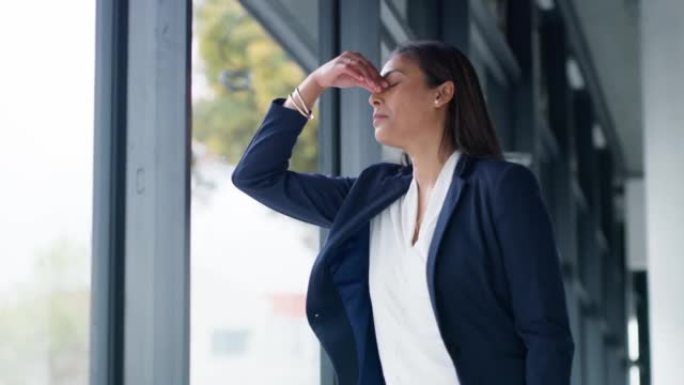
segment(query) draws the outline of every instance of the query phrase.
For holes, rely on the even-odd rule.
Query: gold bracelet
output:
[[[298,89],[298,87],[295,87],[295,92],[297,97],[298,96],[304,109],[306,113],[308,119],[314,119],[313,110],[308,108],[305,102]]]
[[[296,88],[295,86],[295,92],[300,101],[302,106],[307,113],[307,114],[311,114],[311,110],[307,107],[306,103],[300,93],[297,86]]]
[[[310,117],[302,110],[301,106],[299,106],[294,97],[293,94],[290,94],[289,97],[292,101],[293,104],[298,112],[306,118],[308,119]]]

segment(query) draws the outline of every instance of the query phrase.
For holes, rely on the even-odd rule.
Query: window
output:
[[[233,383],[248,384],[318,384],[320,380],[320,346],[305,316],[305,298],[309,274],[319,246],[319,228],[293,219],[271,210],[234,187],[231,182],[231,172],[262,120],[273,98],[286,96],[305,78],[305,72],[237,0],[204,0],[193,3],[192,143],[191,202],[191,384],[204,385]],[[290,164],[291,169],[304,172],[317,171],[317,118],[309,122],[298,138]],[[267,237],[270,242],[257,242]]]
[[[35,2],[3,2],[0,6],[0,43],[3,53],[0,75],[0,177],[3,181],[0,208],[0,341],[0,384],[88,384],[89,362],[90,254],[92,204],[95,25],[95,2],[86,0],[58,2],[44,0]]]

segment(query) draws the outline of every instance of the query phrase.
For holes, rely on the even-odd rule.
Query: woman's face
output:
[[[444,95],[440,95],[441,85],[437,88],[431,89],[426,86],[424,74],[410,58],[406,58],[401,55],[395,55],[387,61],[380,72],[380,76],[389,82],[389,87],[379,92],[370,93],[369,102],[373,108],[373,125],[375,129],[375,138],[379,143],[408,151],[410,147],[424,144],[433,143],[441,138],[443,123],[448,100]]]

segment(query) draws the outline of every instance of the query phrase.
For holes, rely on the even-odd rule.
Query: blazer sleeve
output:
[[[533,172],[525,166],[513,163],[504,172],[496,183],[493,209],[495,226],[510,290],[515,327],[527,347],[526,366],[526,385],[568,385],[570,381],[572,361],[575,347],[569,326],[565,296],[560,268],[559,257],[546,204],[542,197],[538,180]]]
[[[340,207],[356,179],[356,177],[329,176],[318,173],[301,173],[288,170],[290,157],[298,136],[308,120],[297,111],[283,106],[285,98],[274,98],[268,111],[233,171],[231,178],[233,184],[240,190],[273,210],[308,223],[324,227],[330,227]]]

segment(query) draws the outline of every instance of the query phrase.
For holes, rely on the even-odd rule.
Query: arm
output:
[[[526,385],[566,385],[570,383],[571,365],[574,352],[574,345],[569,326],[564,289],[560,270],[559,257],[548,212],[542,197],[539,184],[533,172],[523,165],[513,164],[504,171],[495,188],[494,205],[494,221],[510,289],[515,326],[527,348],[526,369]]]
[[[289,160],[297,138],[308,119],[297,111],[291,99],[278,98],[273,100],[264,120],[256,132],[234,170],[231,178],[234,185],[244,192],[265,205],[281,213],[306,222],[324,227],[330,227],[356,178],[299,173],[288,170]],[[302,98],[309,110],[326,87],[346,88],[353,86],[362,86],[370,90],[379,91],[388,85],[387,81],[382,79],[372,63],[358,53],[346,51],[324,64],[306,77],[299,87]]]
[[[310,174],[288,171],[289,161],[298,136],[308,120],[296,110],[284,106],[284,98],[276,98],[272,102],[267,114],[248,145],[231,176],[232,183],[239,189],[258,201],[278,212],[309,223],[324,227],[330,227],[340,207],[356,178],[329,176],[316,173]]]

